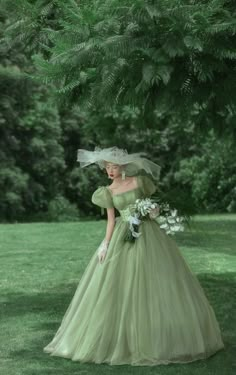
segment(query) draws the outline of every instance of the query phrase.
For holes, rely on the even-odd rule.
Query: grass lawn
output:
[[[52,338],[61,321],[86,266],[101,240],[105,230],[106,221],[67,223],[0,224],[0,256],[1,266],[0,281],[1,293],[0,300],[1,304],[0,317],[1,334],[0,345],[0,375],[50,375],[111,374],[120,374],[199,375],[230,375],[236,372],[236,340],[236,309],[235,302],[236,292],[235,288],[236,266],[235,262],[236,226],[236,215],[213,215],[211,216],[195,216],[191,230],[176,235],[176,240],[185,258],[192,269],[197,275],[215,312],[221,328],[226,349],[204,361],[197,361],[186,365],[173,364],[150,367],[146,366],[139,367],[126,365],[114,366],[103,364],[81,363],[58,357],[53,357],[43,352],[43,348]]]

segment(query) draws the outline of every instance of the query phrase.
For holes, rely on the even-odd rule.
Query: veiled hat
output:
[[[102,149],[97,145],[93,151],[82,149],[78,149],[77,154],[77,161],[79,161],[82,168],[94,163],[98,165],[101,169],[105,169],[105,163],[110,162],[115,164],[122,165],[125,170],[126,175],[131,176],[142,174],[146,174],[151,176],[155,181],[159,180],[160,172],[161,168],[159,165],[144,157],[145,153],[144,152],[134,153],[128,154],[127,150],[116,147],[117,146]]]

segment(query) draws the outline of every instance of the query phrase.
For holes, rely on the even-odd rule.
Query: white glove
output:
[[[103,240],[99,246],[97,250],[98,258],[101,264],[104,259],[106,255],[110,241],[108,241],[105,239],[103,239]]]

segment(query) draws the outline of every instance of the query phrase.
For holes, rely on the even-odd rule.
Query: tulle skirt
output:
[[[183,257],[174,240],[163,231],[155,220],[148,220],[143,222],[140,227],[142,234],[134,243],[124,242],[124,237],[128,224],[118,217],[105,260],[100,265],[95,251],[82,276],[71,302],[53,339],[43,350],[53,356],[59,356],[82,362],[107,363],[111,365],[129,364],[134,366],[166,364],[171,363],[184,363],[209,357],[224,347],[219,326],[212,308],[197,278],[192,272]]]

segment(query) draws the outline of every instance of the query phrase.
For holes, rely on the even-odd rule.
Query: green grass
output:
[[[123,374],[196,375],[201,374],[228,375],[236,373],[236,362],[234,362],[236,328],[235,284],[236,266],[235,268],[236,215],[215,215],[213,216],[195,216],[191,230],[178,234],[176,240],[184,256],[192,269],[197,275],[214,309],[222,331],[225,349],[205,361],[198,361],[185,365],[173,364],[150,367],[116,366],[105,364],[98,365],[90,363],[83,364],[59,357],[51,357],[42,351],[43,347],[51,340],[73,295],[83,271],[101,240],[105,230],[106,221],[69,223],[0,224],[0,250],[1,272],[0,276],[1,298],[0,322],[1,326],[0,353],[0,375],[50,375],[111,374]]]

